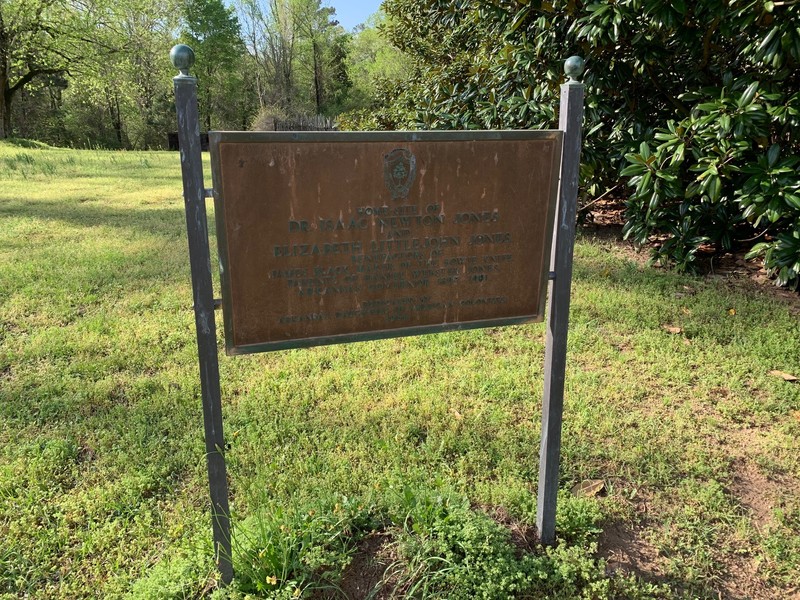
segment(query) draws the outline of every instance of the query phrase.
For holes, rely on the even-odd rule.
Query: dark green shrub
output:
[[[397,106],[414,107],[416,125],[425,128],[517,128],[554,126],[562,62],[567,56],[578,53],[587,59],[586,127],[582,169],[584,202],[626,182],[635,188],[627,204],[625,235],[640,243],[658,237],[655,259],[691,269],[698,249],[704,245],[720,251],[743,246],[760,256],[782,284],[797,282],[800,271],[800,213],[797,168],[800,142],[800,5],[794,2],[685,0],[496,0],[490,1],[388,0],[383,5],[390,19],[384,30],[391,41],[414,59],[415,73],[394,101]]]

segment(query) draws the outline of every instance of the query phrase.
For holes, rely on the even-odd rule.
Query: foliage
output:
[[[234,128],[238,123],[247,122],[252,112],[252,99],[242,92],[244,81],[243,73],[237,67],[245,53],[244,43],[241,38],[239,21],[233,9],[226,7],[222,0],[189,0],[184,7],[184,22],[183,41],[194,49],[196,60],[196,69],[199,79],[198,98],[201,122],[206,130]]]
[[[390,130],[415,128],[414,118],[416,111],[411,99],[405,94],[408,79],[412,74],[411,62],[408,56],[392,45],[383,32],[389,21],[388,17],[381,11],[370,19],[366,25],[357,29],[351,43],[348,68],[353,78],[353,95],[346,111],[337,117],[337,126],[343,130]]]
[[[800,78],[797,74],[800,61],[800,12],[795,5],[785,7],[767,2],[760,9],[743,4],[728,14],[721,12],[709,14],[719,28],[706,31],[706,75],[694,87],[684,87],[679,100],[689,111],[655,130],[655,150],[643,141],[639,151],[625,156],[631,165],[622,171],[636,190],[629,200],[626,234],[641,244],[654,232],[666,232],[668,237],[654,254],[661,262],[674,261],[680,268],[689,268],[700,246],[707,243],[727,252],[739,244],[764,239],[752,247],[749,257],[764,255],[766,267],[777,276],[777,284],[800,283],[800,179],[797,168],[800,161]],[[685,41],[701,43],[697,36]]]
[[[95,17],[89,7],[60,0],[4,0],[0,5],[0,139],[12,136],[11,119],[12,101],[32,83],[48,82],[56,88],[62,88],[65,84],[63,78],[67,71],[93,51],[90,45],[84,46],[81,41],[91,39]]]
[[[723,250],[744,244],[753,255],[764,255],[766,267],[777,274],[779,283],[797,282],[800,271],[800,211],[797,200],[798,178],[795,168],[800,150],[800,4],[750,0],[722,3],[712,0],[667,3],[648,0],[587,0],[468,2],[389,0],[383,6],[391,20],[384,28],[390,40],[413,59],[415,71],[398,103],[416,107],[416,123],[425,128],[517,128],[553,126],[561,62],[572,53],[587,58],[586,130],[582,169],[584,201],[619,187],[621,178],[636,188],[627,205],[626,234],[640,244],[660,235],[655,258],[690,269],[699,248],[705,244]]]
[[[361,130],[365,131],[414,129],[416,125],[414,121],[415,107],[404,95],[405,85],[402,79],[395,79],[376,77],[372,80],[372,99],[369,103],[369,107],[352,109],[339,115],[337,119],[338,128],[342,130]]]
[[[419,125],[425,128],[456,128],[461,129],[544,126],[551,121],[553,114],[550,94],[558,79],[557,57],[548,64],[539,62],[539,55],[543,49],[541,42],[533,43],[518,32],[520,23],[513,23],[512,9],[488,3],[454,2],[415,2],[411,0],[390,0],[383,5],[389,18],[383,29],[390,41],[411,58],[415,71],[406,95],[414,98]]]
[[[166,600],[205,597],[209,587],[209,582],[214,580],[215,568],[213,561],[213,545],[208,537],[197,536],[197,540],[187,540],[182,546],[166,556],[149,570],[147,574],[134,583],[124,596],[128,600]]]
[[[344,497],[337,502],[316,502],[306,506],[299,504],[285,508],[263,509],[242,522],[235,530],[234,545],[234,566],[237,572],[237,588],[245,592],[280,592],[287,597],[298,596],[304,591],[329,586],[341,577],[341,572],[347,564],[358,540],[373,522],[370,512],[355,499]]]
[[[386,24],[386,15],[380,10],[364,24],[355,29],[350,39],[347,56],[347,70],[353,84],[353,89],[346,110],[362,110],[366,113],[379,111],[388,104],[386,95],[382,90],[384,81],[405,81],[410,74],[410,64],[407,56],[394,47],[382,33],[381,28]]]
[[[66,146],[96,146],[122,148],[144,148],[161,147],[166,142],[166,132],[174,128],[173,124],[170,77],[173,73],[166,56],[173,42],[180,12],[176,1],[127,0],[114,3],[96,2],[84,11],[91,15],[94,23],[90,36],[75,42],[75,53],[80,52],[80,60],[72,60],[59,85],[37,85],[17,101],[14,112],[16,129],[54,144]],[[68,29],[69,34],[81,35],[79,31]],[[25,119],[28,114],[36,115],[35,119]]]
[[[305,63],[306,74],[310,79],[313,100],[314,114],[321,115],[329,115],[337,112],[352,85],[346,65],[346,61],[350,36],[344,32],[335,19],[335,9],[321,5],[320,1],[314,0],[310,2],[302,2],[294,8],[294,17],[298,25],[297,33],[300,37],[301,50],[305,48],[307,59],[300,64]]]
[[[253,62],[253,76],[260,107],[276,106],[292,117],[310,114],[333,114],[338,110],[352,85],[346,68],[346,60],[348,36],[335,19],[335,10],[322,5],[321,0],[239,0],[239,8],[246,46]]]
[[[587,530],[598,534],[599,511],[595,510],[593,521],[558,533],[587,542],[580,546],[561,546],[532,552],[513,542],[510,530],[480,510],[473,510],[466,498],[447,490],[414,490],[404,487],[398,503],[404,510],[394,520],[402,525],[396,542],[399,558],[387,571],[386,585],[391,585],[403,597],[493,600],[503,598],[589,598],[599,600],[618,597],[667,598],[668,589],[662,586],[646,586],[620,576],[607,576],[603,563],[592,556],[598,548],[592,539],[586,539]],[[564,504],[570,505],[570,499],[564,496]]]
[[[148,149],[164,147],[175,124],[171,79],[175,73],[166,57],[171,46],[180,41],[193,46],[197,58],[193,72],[198,78],[198,99],[203,129],[247,129],[258,115],[273,106],[291,118],[322,115],[331,117],[343,111],[367,107],[371,101],[361,88],[355,90],[351,72],[359,69],[352,58],[352,36],[337,23],[334,9],[317,0],[238,0],[229,6],[219,0],[134,0],[69,2],[65,0],[8,0],[0,4],[0,82],[3,100],[0,106],[0,138],[12,135],[39,139],[58,146]]]

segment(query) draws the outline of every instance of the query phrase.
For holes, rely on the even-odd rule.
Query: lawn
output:
[[[193,313],[177,153],[81,151],[0,142],[0,598],[54,598],[361,597],[376,588],[375,597],[470,598],[792,598],[800,594],[800,387],[775,372],[800,376],[800,300],[776,296],[768,289],[724,277],[697,278],[646,268],[625,248],[583,232],[577,244],[568,359],[557,548],[544,550],[533,539],[545,329],[541,324],[434,335],[220,359],[234,527],[235,582],[226,590],[215,589]],[[584,480],[602,481],[601,493],[575,496],[569,490]]]

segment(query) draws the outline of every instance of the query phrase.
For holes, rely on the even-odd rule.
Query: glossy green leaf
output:
[[[769,166],[772,167],[777,163],[781,150],[780,144],[773,144],[769,149],[767,153],[767,157]]]
[[[739,99],[737,103],[739,107],[744,107],[749,106],[752,102],[755,96],[759,86],[759,82],[756,81],[749,85],[743,93]]]

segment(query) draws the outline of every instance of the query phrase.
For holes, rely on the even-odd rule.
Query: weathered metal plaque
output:
[[[563,134],[559,131],[508,131],[500,132],[334,133],[250,133],[212,132],[210,138],[227,353],[236,354],[541,320],[543,315]]]

